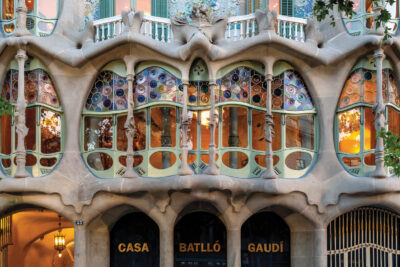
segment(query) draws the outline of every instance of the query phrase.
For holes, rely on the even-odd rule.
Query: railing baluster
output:
[[[158,36],[159,37],[158,31],[159,27],[158,28],[159,24],[157,21],[155,24],[154,22],[155,32],[155,40],[159,40]]]
[[[300,24],[296,23],[295,22],[295,26],[294,30],[295,28],[294,33],[294,40],[298,41],[298,25]]]
[[[256,36],[255,35],[255,27],[256,29],[255,24],[255,20],[253,17],[252,22],[252,37]]]
[[[227,39],[230,40],[231,40],[231,25],[233,24],[229,23],[228,23],[227,27],[228,25],[227,30],[228,28],[228,34]]]
[[[246,34],[245,38],[250,38],[250,20],[246,20]]]
[[[236,42],[237,38],[237,22],[235,22],[234,25],[234,39]]]
[[[96,32],[95,38],[96,38],[95,42],[99,42],[100,38],[100,33],[99,26],[95,26]]]
[[[168,29],[167,27],[168,31],[168,38],[167,42],[170,43],[171,41],[172,30],[171,29],[171,24],[168,24]]]
[[[282,37],[286,38],[286,21],[283,21],[283,36]]]
[[[161,23],[162,30],[161,31],[161,41],[164,42],[165,42],[165,35],[164,37],[165,33],[165,28],[164,30],[165,24],[163,23]]]

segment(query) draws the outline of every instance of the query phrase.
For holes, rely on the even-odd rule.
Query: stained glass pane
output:
[[[365,127],[364,134],[365,146],[365,150],[374,149],[375,149],[376,145],[376,134],[374,124],[374,116],[371,108],[364,108],[364,123]]]
[[[37,101],[38,97],[38,73],[35,71],[31,71],[29,72],[25,72],[25,99],[26,99],[28,103],[33,103]]]
[[[400,106],[399,90],[396,84],[396,82],[392,74],[390,74],[389,77],[389,102],[395,105]]]
[[[39,77],[39,102],[50,105],[55,107],[59,107],[60,105],[58,97],[56,92],[55,87],[48,73],[42,70],[35,70],[35,71],[28,74],[28,77],[34,73],[36,73],[37,77]]]
[[[151,147],[176,147],[176,109],[171,107],[159,107],[151,109]]]
[[[280,75],[280,76],[274,78],[274,79],[271,84],[272,104],[272,109],[276,109],[279,110],[283,108],[283,104],[284,86],[284,79],[283,81],[284,75]]]
[[[134,151],[140,150],[144,150],[146,147],[146,119],[145,112],[134,113],[135,124],[136,126],[136,132],[134,140]],[[126,151],[127,149],[128,141],[126,135],[125,123],[126,121],[127,115],[117,117],[117,149],[121,151]]]
[[[264,138],[265,129],[265,112],[253,110],[252,113],[252,143],[253,149],[265,151],[267,144]],[[274,151],[281,149],[281,114],[273,114],[274,126],[275,137],[273,139],[272,143],[272,147]]]
[[[159,67],[151,67],[144,70],[137,75],[137,85],[135,91],[135,99],[138,105],[142,105],[147,101],[151,102],[160,101],[164,100],[178,102],[178,88],[180,81],[174,76],[165,70]],[[147,100],[147,94],[150,99]],[[181,94],[179,91],[179,95]]]
[[[34,10],[35,3],[34,5],[35,0],[25,0],[26,4],[26,5],[28,12]]]
[[[197,105],[198,101],[198,86],[199,82],[190,82],[189,86],[188,87],[188,105]]]
[[[300,75],[293,71],[286,71],[284,78],[284,109],[286,110],[297,111],[310,110],[314,108],[311,98],[307,91],[307,90],[303,81],[300,77]]]
[[[339,102],[339,107],[342,108],[356,103],[360,101],[361,92],[362,76],[362,70],[358,70],[352,74],[351,75],[347,80],[340,99]]]
[[[208,82],[199,82],[198,85],[198,92],[200,93],[200,97],[199,102],[200,100],[200,105],[210,105],[211,103],[211,89]],[[214,88],[216,95],[218,91],[216,86],[215,89]]]
[[[46,154],[60,152],[61,148],[61,119],[60,115],[49,110],[43,109],[41,111],[40,125],[41,131],[41,152]]]
[[[111,149],[113,141],[113,121],[111,117],[85,117],[84,134],[84,149],[87,151],[93,150],[97,148],[106,148]]]
[[[300,147],[309,149],[314,150],[314,117],[310,115],[306,116],[286,116],[286,147],[290,148],[291,147]]]
[[[221,84],[221,102],[228,101],[239,101],[249,103],[250,101],[250,92],[253,85],[256,88],[257,92],[261,93],[262,84],[262,80],[261,75],[257,74],[248,67],[239,67],[234,70],[223,77],[220,82]]]
[[[11,152],[11,116],[5,114],[0,117],[1,136],[1,144],[0,142],[1,147],[0,152],[3,154],[10,154]]]
[[[363,74],[362,78],[363,98],[363,102],[372,104],[376,102],[376,85],[377,87],[376,78],[376,72],[371,71],[367,70],[364,70],[362,74]],[[387,88],[386,83],[387,85],[386,78],[383,79],[382,88],[384,92],[385,92]],[[384,75],[383,73],[383,77],[386,77],[385,73]]]
[[[360,128],[361,112],[360,108],[355,108],[350,110],[339,113],[338,112],[339,134],[339,151],[347,153],[356,153],[360,152]]]
[[[247,109],[238,107],[227,107],[223,108],[222,131],[222,143],[224,147],[247,147],[248,143],[247,132],[248,134],[247,127]]]

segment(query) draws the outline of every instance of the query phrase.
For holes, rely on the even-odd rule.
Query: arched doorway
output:
[[[0,266],[39,267],[74,267],[74,229],[72,224],[66,219],[51,211],[40,209],[35,209],[32,208],[6,215],[0,218],[0,251],[1,259]],[[59,252],[55,248],[55,236],[60,232],[65,238],[64,240],[65,248]]]
[[[226,255],[226,230],[224,225],[218,217],[212,214],[205,212],[193,212],[183,217],[175,226],[174,239],[175,265],[177,267],[196,266],[200,267],[227,266]]]
[[[249,218],[243,225],[241,231],[241,261],[243,267],[270,267],[274,266],[285,267],[290,267],[290,229],[284,220],[276,214],[272,212],[260,212]]]
[[[110,252],[111,266],[114,267],[130,266],[151,267],[155,267],[159,266],[159,230],[157,224],[145,214],[140,212],[135,212],[123,216],[112,228],[110,236]]]

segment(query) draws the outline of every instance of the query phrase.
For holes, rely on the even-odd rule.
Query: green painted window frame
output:
[[[57,2],[57,13],[56,17],[52,18],[44,18],[40,16],[39,9],[39,0],[35,0],[34,7],[33,11],[27,12],[27,27],[30,32],[35,35],[43,37],[51,35],[55,28],[57,23],[60,11],[60,4],[61,4],[60,0],[52,0]],[[18,0],[14,0],[14,13],[15,15],[13,19],[9,20],[2,20],[3,8],[3,3],[0,4],[0,12],[1,16],[0,20],[2,34],[3,33],[6,37],[11,36],[15,33],[17,18],[17,14]],[[39,28],[39,23],[51,23],[54,25],[51,31],[44,31]],[[14,31],[9,33],[4,30],[5,25],[14,25]],[[29,28],[28,21],[29,19],[33,20],[35,25],[30,29]]]
[[[36,121],[35,130],[35,150],[26,150],[26,153],[35,156],[37,162],[32,166],[26,166],[26,170],[34,177],[39,177],[44,176],[48,174],[56,168],[62,157],[64,149],[65,143],[65,131],[64,127],[65,123],[64,114],[61,103],[59,107],[53,107],[53,106],[38,102],[33,103],[29,103],[26,108],[27,109],[34,108],[35,110]],[[60,152],[50,153],[46,154],[41,152],[41,131],[40,118],[42,109],[48,110],[52,112],[56,113],[60,116],[61,124]],[[16,170],[16,165],[14,164],[14,160],[16,156],[16,146],[15,148],[16,140],[16,130],[15,119],[14,115],[11,118],[11,152],[9,155],[0,153],[0,160],[7,159],[11,160],[11,166],[6,169],[1,162],[1,167],[4,173],[9,176],[13,176]],[[41,166],[40,160],[44,158],[56,158],[57,162],[51,167]],[[42,70],[48,73],[51,80],[51,76],[47,70],[43,68],[35,68],[27,71],[32,71],[37,69]],[[15,113],[16,103],[11,103],[13,107],[13,115]],[[18,70],[14,69],[10,69],[17,73],[18,73]],[[57,91],[55,87],[56,93]]]

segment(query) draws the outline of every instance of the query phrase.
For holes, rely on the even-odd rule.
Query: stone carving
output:
[[[18,1],[17,14],[17,28],[15,34],[15,36],[19,37],[20,36],[31,35],[31,33],[27,30],[26,23],[27,8],[26,5],[25,0],[20,0]]]
[[[133,10],[129,10],[131,11],[123,11],[121,15],[123,24],[125,25],[125,27],[124,31],[126,32],[130,32],[139,33],[143,22],[143,18],[144,14],[143,11],[140,11],[136,12]]]
[[[321,44],[319,43],[323,42],[323,36],[319,30],[317,29],[315,20],[311,18],[308,18],[307,20],[307,24],[305,27],[305,36],[306,42],[316,45]]]
[[[86,25],[85,29],[83,31],[79,31],[73,30],[74,28],[70,22],[65,22],[64,24],[60,24],[56,29],[55,32],[67,37],[67,38],[76,43],[78,47],[81,46],[86,43],[93,43],[94,38],[95,34],[95,29],[93,20],[89,20]]]
[[[225,39],[225,34],[227,22],[227,18],[219,18],[212,22],[205,10],[199,7],[193,7],[193,10],[190,16],[192,23],[189,23],[187,17],[176,17],[171,19],[172,29],[174,37],[174,41],[181,44],[190,43],[194,36],[199,34],[203,35],[210,43],[219,43]]]
[[[276,26],[278,21],[277,18],[277,14],[276,10],[274,10],[270,11],[268,7],[264,10],[256,10],[255,14],[255,18],[258,26],[259,26],[259,31],[260,33],[270,31],[275,33],[276,31]]]

